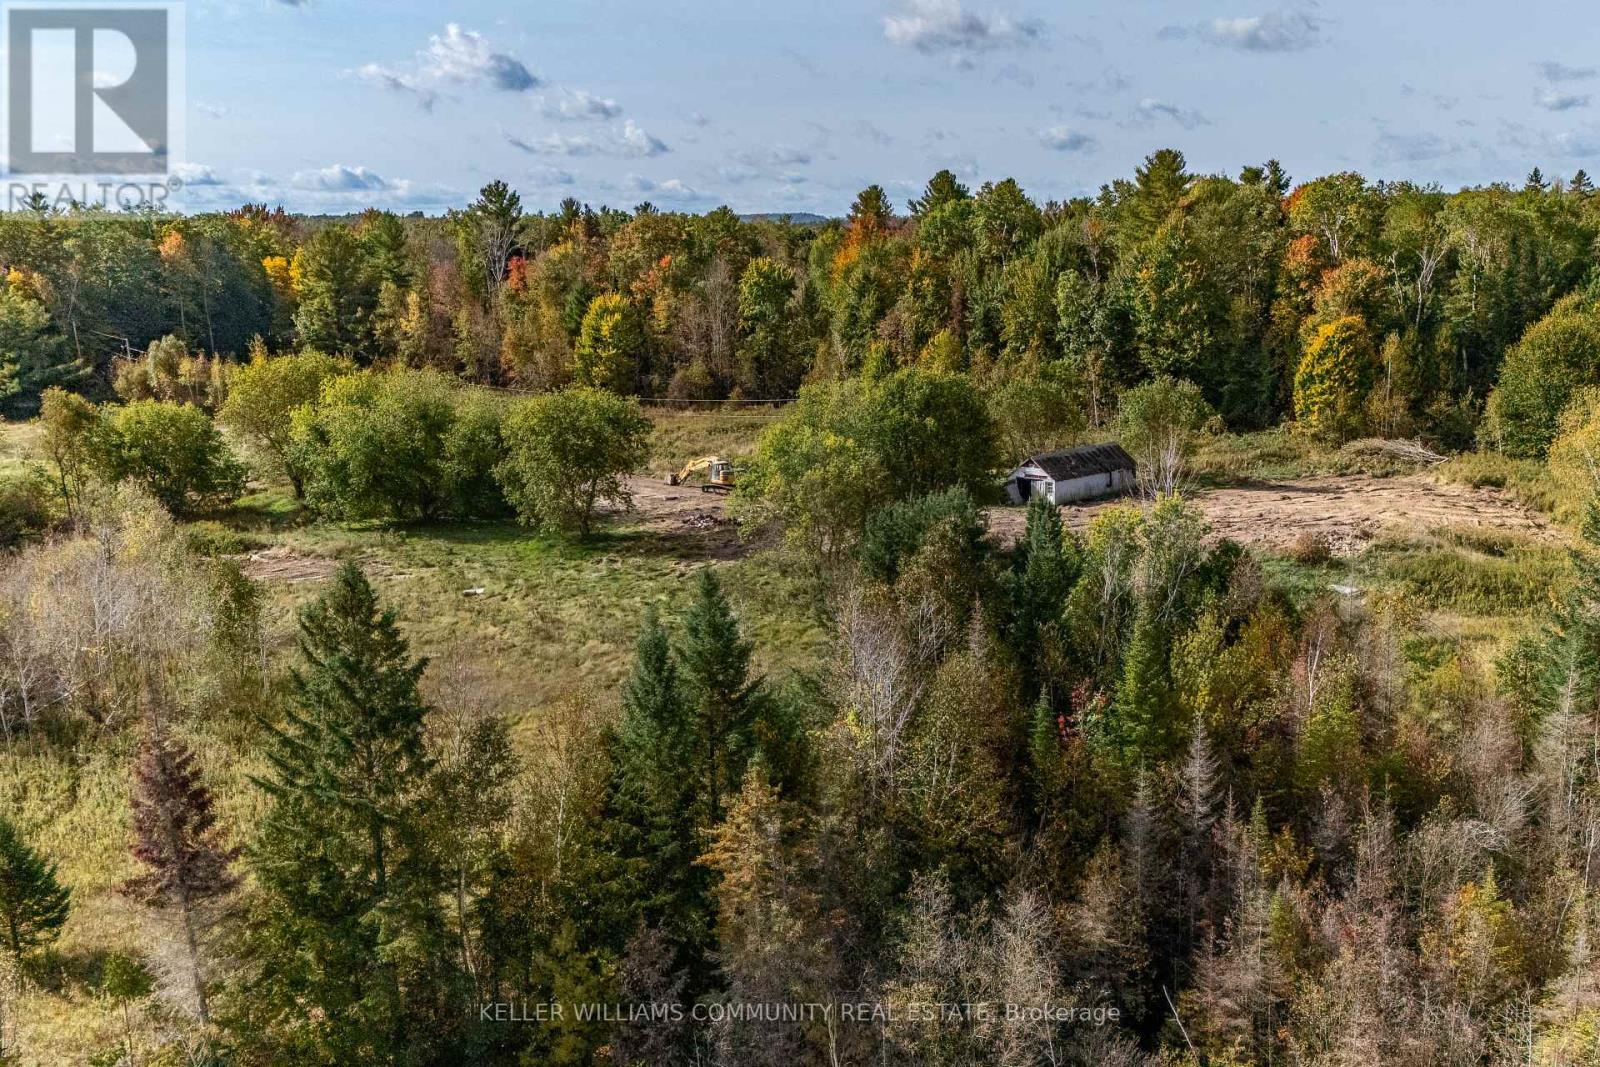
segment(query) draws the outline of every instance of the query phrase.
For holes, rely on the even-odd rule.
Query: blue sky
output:
[[[945,165],[973,183],[1013,175],[1040,200],[1092,192],[1163,145],[1182,149],[1196,171],[1229,171],[1276,155],[1296,180],[1345,169],[1457,186],[1520,178],[1536,162],[1552,175],[1600,171],[1600,20],[1592,3],[1397,2],[1271,7],[1252,0],[1089,3],[1054,0],[790,0],[623,0],[357,4],[350,0],[189,0],[186,174],[195,204],[264,200],[302,210],[351,210],[371,204],[432,212],[463,203],[488,179],[505,178],[534,210],[550,208],[566,196],[628,208],[645,198],[667,208],[842,213],[861,186],[878,181],[901,203]]]

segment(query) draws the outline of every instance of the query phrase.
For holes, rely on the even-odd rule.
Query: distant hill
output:
[[[780,222],[786,220],[793,224],[802,225],[808,225],[821,224],[830,221],[829,217],[807,212],[770,212],[768,213],[752,213],[739,215],[740,220],[747,222],[769,221]]]

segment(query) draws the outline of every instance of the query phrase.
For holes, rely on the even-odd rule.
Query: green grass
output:
[[[1578,517],[1580,502],[1563,489],[1546,464],[1538,460],[1511,458],[1495,452],[1474,452],[1459,455],[1435,468],[1437,476],[1443,480],[1479,487],[1490,487],[1505,490],[1523,504],[1552,516],[1564,523],[1575,523]]]
[[[1246,481],[1360,474],[1381,477],[1411,473],[1420,469],[1418,465],[1363,440],[1340,447],[1329,445],[1286,426],[1258,432],[1204,436],[1199,441],[1192,464],[1196,479],[1204,485],[1223,485]]]
[[[773,408],[743,408],[732,412],[686,412],[652,409],[649,414],[654,424],[651,467],[675,471],[692,459],[708,455],[720,455],[738,460],[753,455],[759,434],[775,422]]]
[[[1419,538],[1391,538],[1378,541],[1366,553],[1370,584],[1395,589],[1414,597],[1426,608],[1479,617],[1529,616],[1549,604],[1554,591],[1563,588],[1570,576],[1570,564],[1566,550],[1504,533],[1483,530],[1441,529]]]
[[[13,422],[0,420],[0,477],[20,472],[34,459],[42,435],[37,422]]]

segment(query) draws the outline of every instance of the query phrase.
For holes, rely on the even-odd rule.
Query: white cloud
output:
[[[654,199],[669,203],[685,203],[702,201],[704,197],[700,192],[679,179],[674,178],[658,182],[641,176],[633,175],[628,178],[627,187],[634,193],[648,195]]]
[[[1258,53],[1278,53],[1300,51],[1319,43],[1324,23],[1315,15],[1302,11],[1278,11],[1256,16],[1221,18],[1190,26],[1170,26],[1163,29],[1160,35],[1169,38],[1196,38],[1217,46]]]
[[[386,190],[392,187],[390,182],[363,166],[351,166],[336,163],[322,169],[296,172],[290,179],[290,186],[301,190],[325,192],[340,192]]]
[[[1384,131],[1377,136],[1376,150],[1379,160],[1408,163],[1424,162],[1455,154],[1460,149],[1457,144],[1432,133],[1403,134]]]
[[[1600,73],[1600,68],[1594,67],[1576,67],[1553,61],[1545,61],[1536,65],[1544,78],[1552,82],[1588,80]]]
[[[737,163],[747,167],[759,169],[772,169],[808,165],[813,161],[812,153],[805,149],[781,144],[758,148],[745,149],[734,152],[731,157]]]
[[[664,142],[653,136],[629,118],[620,129],[613,129],[600,136],[583,133],[566,135],[555,132],[534,140],[506,134],[508,144],[530,154],[575,157],[602,155],[625,157],[651,157],[665,154],[671,150]]]
[[[1043,36],[1043,25],[1035,19],[1018,19],[999,13],[979,13],[964,9],[959,0],[907,0],[902,10],[883,19],[885,38],[894,44],[914,49],[925,54],[944,54],[959,58],[982,52],[1026,46]]]
[[[1055,151],[1073,153],[1087,152],[1093,148],[1096,142],[1092,136],[1065,126],[1055,126],[1038,132],[1039,141],[1047,148]]]
[[[432,109],[441,86],[479,86],[508,92],[523,92],[539,87],[542,83],[520,60],[506,53],[496,51],[480,33],[449,22],[443,34],[431,36],[427,45],[411,64],[391,66],[373,62],[363,65],[354,72],[356,76],[389,91],[413,95],[424,109]]]
[[[622,115],[622,107],[614,100],[601,97],[582,90],[563,91],[542,100],[542,111],[545,116],[553,119],[569,121],[594,121],[614,119]]]
[[[1196,110],[1181,108],[1173,104],[1146,97],[1138,103],[1136,110],[1139,117],[1146,119],[1166,118],[1176,122],[1185,129],[1192,129],[1209,123],[1208,119]]]
[[[1585,107],[1590,103],[1591,97],[1587,94],[1574,94],[1550,88],[1542,88],[1535,91],[1535,103],[1543,109],[1553,111],[1565,111]]]
[[[443,35],[433,36],[421,57],[424,71],[443,80],[466,84],[483,83],[500,90],[520,92],[538,87],[541,83],[520,60],[505,53],[495,52],[483,36],[456,23],[448,23]]]
[[[223,184],[220,178],[210,166],[189,162],[177,163],[173,168],[174,176],[181,180],[185,187],[192,188],[206,186],[219,186]]]

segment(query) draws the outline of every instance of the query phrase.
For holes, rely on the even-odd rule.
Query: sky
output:
[[[1600,20],[1592,3],[1403,0],[1272,7],[1257,0],[1088,2],[1057,0],[555,0],[357,3],[352,0],[188,0],[185,182],[195,207],[263,201],[296,210],[340,212],[374,206],[434,213],[469,202],[482,184],[499,177],[518,189],[528,210],[551,210],[565,197],[627,209],[646,199],[665,209],[844,214],[857,191],[875,181],[902,204],[943,166],[972,184],[1014,176],[1039,201],[1092,193],[1162,146],[1182,149],[1196,173],[1228,172],[1277,157],[1296,181],[1341,170],[1456,187],[1521,179],[1536,164],[1553,177],[1600,170]]]

